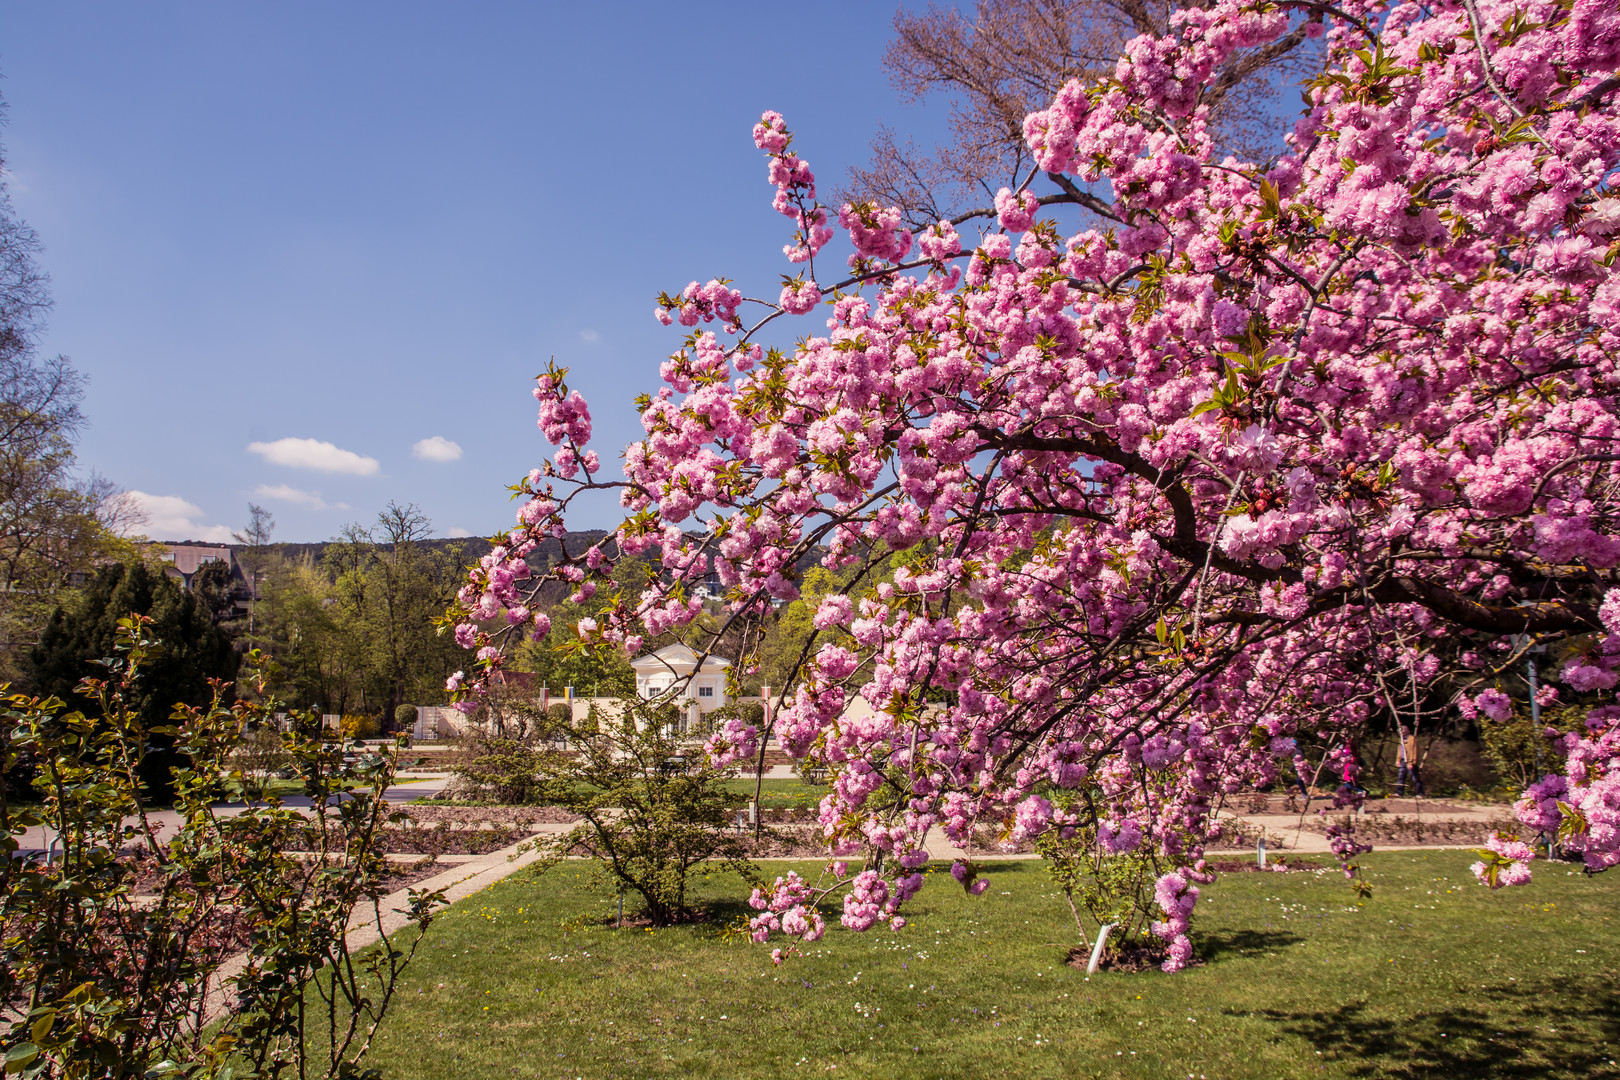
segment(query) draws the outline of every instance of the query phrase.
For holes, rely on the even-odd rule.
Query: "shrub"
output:
[[[557,733],[565,733],[571,731],[573,727],[573,711],[571,705],[564,701],[551,703],[546,711],[547,722],[552,732]]]
[[[409,731],[413,729],[418,718],[418,708],[413,704],[401,704],[394,711],[396,730]]]
[[[390,891],[380,841],[386,825],[405,817],[383,798],[397,767],[394,752],[361,755],[353,761],[320,738],[320,715],[294,712],[284,744],[312,805],[292,810],[276,799],[228,817],[216,812],[221,799],[242,796],[244,783],[226,770],[247,732],[271,727],[276,703],[225,705],[225,683],[206,707],[176,706],[169,729],[189,767],[175,772],[174,805],[186,826],[166,841],[139,811],[138,777],[143,756],[153,751],[139,684],[157,643],[146,635],[152,620],[138,616],[120,621],[116,657],[106,662],[107,678],[82,680],[75,692],[95,708],[69,712],[60,700],[13,696],[0,705],[0,768],[26,749],[37,763],[39,806],[19,808],[0,798],[0,836],[41,825],[63,841],[56,859],[0,857],[0,1040],[7,1073],[45,1080],[75,1077],[361,1076],[361,1063],[444,892],[411,892],[406,912],[417,933],[393,932],[390,948],[351,952],[349,935],[368,919],[382,933],[380,899]],[[308,843],[311,829],[318,838],[317,858],[302,862],[282,854]],[[255,697],[264,693],[263,678],[254,674]],[[256,651],[247,658],[252,672],[262,660]]]
[[[577,741],[577,754],[548,752],[537,755],[543,800],[585,819],[571,832],[536,844],[548,853],[549,864],[580,848],[591,854],[621,889],[640,895],[650,924],[663,927],[688,916],[687,885],[691,873],[712,859],[727,864],[749,880],[756,878],[741,836],[730,828],[742,799],[727,790],[724,783],[732,771],[713,767],[705,755],[681,756],[682,746],[667,734],[672,710],[649,705],[630,693],[621,698],[623,713],[606,715],[594,703]]]
[[[344,739],[361,739],[375,737],[381,728],[378,721],[374,716],[355,714],[346,714],[341,717],[339,730],[341,735]]]
[[[287,748],[288,739],[272,724],[266,724],[245,732],[239,744],[230,757],[230,764],[235,771],[233,778],[238,774],[246,796],[250,799],[262,798],[269,790],[270,781],[276,778],[277,774],[294,770],[295,758]]]
[[[1079,828],[1048,830],[1035,843],[1051,877],[1066,900],[1083,942],[1093,940],[1104,924],[1114,924],[1103,955],[1113,960],[1158,960],[1166,954],[1167,942],[1154,935],[1153,926],[1165,917],[1156,900],[1155,887],[1161,876],[1172,871],[1186,873],[1187,861],[1159,854],[1155,844],[1145,840],[1133,851],[1111,855],[1099,844],[1095,820]],[[1089,799],[1071,798],[1063,801],[1085,821]]]
[[[516,740],[486,739],[476,748],[469,759],[454,768],[458,777],[457,792],[459,796],[510,805],[531,805],[539,795],[540,781],[537,775],[540,768],[540,754],[530,746]]]

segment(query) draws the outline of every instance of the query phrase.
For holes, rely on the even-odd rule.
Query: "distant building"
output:
[[[646,700],[660,696],[685,679],[682,698],[695,704],[701,712],[708,713],[727,704],[726,683],[730,661],[711,655],[705,658],[700,670],[697,663],[697,653],[683,644],[674,644],[631,661],[631,667],[635,673],[637,695]]]
[[[190,591],[194,576],[202,566],[218,561],[226,563],[233,579],[242,579],[242,572],[235,559],[231,548],[226,545],[191,542],[156,543],[159,559],[165,563],[165,573],[172,579],[179,581],[183,589]]]

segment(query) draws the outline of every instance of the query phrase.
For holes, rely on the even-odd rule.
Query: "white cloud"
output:
[[[167,495],[153,495],[132,489],[127,495],[145,517],[147,523],[131,528],[153,539],[167,541],[195,540],[219,543],[232,542],[232,529],[223,525],[202,525],[196,520],[204,516],[201,508],[179,496]]]
[[[288,437],[271,442],[253,442],[248,445],[247,450],[274,464],[297,468],[303,468],[326,472],[368,476],[379,472],[379,464],[376,459],[339,448],[329,442]]]
[[[451,538],[466,538],[472,536],[472,533],[466,529],[458,527],[453,527],[447,530],[447,536]]]
[[[436,435],[419,441],[412,445],[412,455],[418,459],[436,462],[451,462],[461,459],[463,449],[456,443],[441,436]]]
[[[597,330],[587,328],[580,331],[579,336],[584,342],[593,344],[598,342],[602,339],[600,334]]]
[[[272,485],[260,484],[254,491],[255,497],[287,502],[308,507],[315,510],[321,510],[329,507],[317,491],[304,491],[285,484]]]

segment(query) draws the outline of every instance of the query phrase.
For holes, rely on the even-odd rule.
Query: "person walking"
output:
[[[1423,787],[1418,771],[1417,742],[1415,731],[1410,733],[1402,731],[1399,738],[1397,756],[1397,776],[1395,788],[1397,796],[1404,797],[1409,783],[1412,788],[1413,797],[1422,797]]]

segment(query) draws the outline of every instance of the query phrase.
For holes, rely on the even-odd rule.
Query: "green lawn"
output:
[[[761,805],[765,808],[816,808],[831,788],[824,785],[811,785],[797,779],[776,779],[768,778],[760,782]],[[730,791],[751,800],[755,792],[756,779],[750,777],[725,781],[725,787]]]
[[[1533,885],[1493,894],[1471,882],[1467,852],[1373,854],[1362,862],[1377,891],[1359,906],[1338,873],[1232,874],[1205,890],[1196,925],[1201,966],[1178,974],[1086,975],[1062,964],[1074,927],[1037,862],[992,864],[988,893],[970,900],[940,871],[911,906],[907,928],[859,935],[835,928],[805,955],[773,969],[767,948],[717,934],[717,925],[658,931],[581,928],[575,915],[607,912],[612,897],[590,889],[590,869],[570,863],[539,879],[518,875],[452,908],[436,922],[370,1060],[390,1078],[879,1076],[893,1078],[1177,1077],[1620,1077],[1620,934],[1620,874],[1588,879],[1561,866],[1539,866]],[[744,913],[738,881],[716,873],[703,891],[730,900],[722,924]]]

